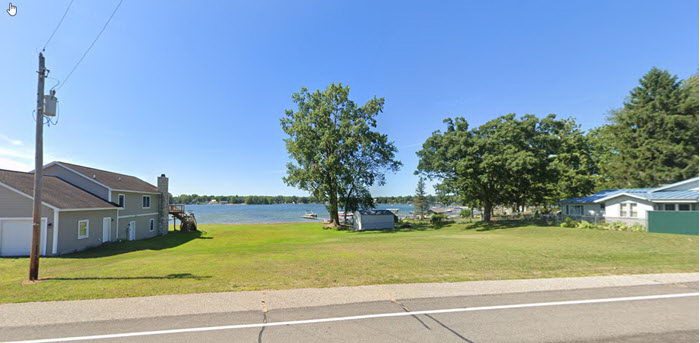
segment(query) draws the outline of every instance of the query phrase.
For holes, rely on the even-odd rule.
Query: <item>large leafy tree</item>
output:
[[[680,82],[677,77],[664,70],[653,68],[639,80],[639,85],[632,90],[622,108],[611,112],[607,124],[595,130],[592,135],[596,140],[596,145],[601,154],[599,163],[602,171],[601,187],[651,187],[696,176],[698,172],[698,80],[697,75]]]
[[[281,122],[282,129],[288,136],[285,140],[287,150],[293,161],[287,164],[287,176],[283,179],[286,184],[308,191],[316,198],[327,203],[327,208],[331,218],[331,225],[339,225],[338,211],[339,203],[347,209],[372,204],[368,187],[385,184],[385,171],[397,171],[402,163],[395,160],[396,148],[386,135],[376,131],[377,124],[376,117],[383,111],[384,99],[374,97],[361,107],[349,98],[350,88],[339,83],[329,85],[326,89],[310,92],[305,87],[291,96],[297,106],[297,110],[286,110]]]
[[[503,205],[516,207],[547,204],[565,197],[584,195],[591,191],[594,185],[595,165],[592,158],[592,147],[573,120],[558,120],[553,114],[541,119],[533,115],[527,115],[517,118],[513,113],[492,120],[477,128],[470,129],[466,120],[461,117],[445,120],[447,130],[435,132],[426,141],[418,153],[419,159],[418,172],[441,181],[439,186],[458,195],[463,203],[478,205],[484,208],[484,220],[489,222],[494,206]]]

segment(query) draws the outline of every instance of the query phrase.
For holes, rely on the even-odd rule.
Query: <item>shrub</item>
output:
[[[584,220],[582,220],[576,224],[576,228],[585,229],[596,229],[597,227],[597,225],[596,225]]]
[[[578,222],[568,217],[561,222],[559,226],[563,228],[595,229],[600,230],[620,231],[637,232],[646,232],[646,228],[640,224],[628,225],[624,223],[619,222],[601,223],[593,223],[583,220]]]
[[[468,218],[471,217],[472,213],[473,212],[469,209],[462,209],[460,212],[460,217],[464,218]]]
[[[572,228],[576,227],[577,224],[576,221],[569,217],[567,217],[560,223],[560,227],[565,228]]]
[[[447,220],[447,217],[443,214],[433,214],[430,218],[430,223],[435,226],[440,226],[445,224]]]

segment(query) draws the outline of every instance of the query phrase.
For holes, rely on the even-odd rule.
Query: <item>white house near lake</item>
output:
[[[584,197],[569,199],[560,202],[562,216],[592,221],[603,219],[607,222],[623,222],[629,224],[639,224],[647,227],[648,211],[698,211],[698,177],[655,188],[643,188],[606,190]]]

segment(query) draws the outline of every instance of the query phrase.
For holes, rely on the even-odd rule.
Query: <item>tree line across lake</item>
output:
[[[298,204],[321,203],[323,202],[313,197],[297,196],[287,196],[281,195],[273,196],[255,195],[243,196],[235,195],[229,196],[213,195],[182,194],[171,198],[171,203],[176,204],[207,204],[214,199],[217,203],[238,204],[245,204],[249,205],[258,204]],[[374,202],[380,204],[407,204],[412,203],[414,197],[411,194],[406,196],[395,196],[375,197]],[[427,195],[427,200],[433,204],[450,204],[453,200],[440,199],[436,196],[431,195]]]

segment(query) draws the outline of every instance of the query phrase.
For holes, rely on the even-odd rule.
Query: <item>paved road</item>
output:
[[[375,301],[324,306],[248,311],[240,311],[163,317],[154,312],[154,317],[30,326],[0,327],[0,341],[5,341],[117,334],[131,334],[134,336],[89,339],[101,342],[356,342],[631,342],[698,342],[698,309],[698,282],[673,284],[592,288],[534,292]],[[166,333],[156,331],[213,327],[210,331]],[[661,298],[623,298],[676,294],[691,294],[684,296]],[[286,325],[259,327],[261,323],[275,324],[280,322],[290,322]],[[443,310],[458,308],[471,309],[458,312],[439,312]],[[612,299],[607,302],[587,302],[592,299]],[[364,316],[331,321],[327,318]],[[386,317],[370,317],[377,314],[392,314]],[[414,315],[405,313],[427,311]],[[141,335],[148,330],[153,335]],[[319,320],[311,323],[298,321]],[[240,327],[248,324],[255,327]]]

